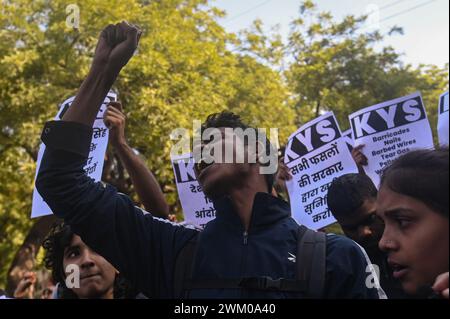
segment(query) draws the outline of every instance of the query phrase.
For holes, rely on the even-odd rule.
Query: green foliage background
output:
[[[399,54],[393,48],[373,49],[385,36],[376,32],[364,32],[365,17],[350,16],[338,22],[329,13],[317,11],[312,0],[300,3],[299,17],[293,21],[289,39],[285,44],[277,32],[265,33],[261,21],[255,21],[253,28],[234,34],[229,33],[217,22],[225,13],[214,7],[214,2],[206,0],[155,0],[151,1],[85,0],[75,2],[80,8],[80,25],[77,30],[66,25],[66,19],[70,13],[65,8],[74,1],[52,0],[0,0],[0,287],[5,285],[7,271],[14,255],[33,223],[29,218],[39,136],[44,123],[55,115],[60,102],[75,93],[88,71],[99,32],[108,24],[128,20],[140,26],[144,31],[138,52],[121,74],[115,85],[128,117],[127,134],[130,145],[138,149],[160,182],[174,211],[180,213],[169,155],[173,143],[169,137],[172,130],[178,127],[191,128],[193,119],[204,119],[210,113],[228,110],[238,113],[249,123],[258,127],[279,127],[280,144],[284,144],[287,138],[297,127],[324,111],[334,110],[343,129],[349,128],[347,116],[357,109],[421,90],[433,130],[436,126],[438,96],[448,89],[448,67],[403,65]],[[332,231],[340,231],[334,225]]]

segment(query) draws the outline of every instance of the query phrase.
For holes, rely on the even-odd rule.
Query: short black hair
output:
[[[392,164],[383,171],[380,186],[385,186],[397,193],[412,197],[424,203],[430,208],[448,218],[449,214],[449,151],[448,147],[444,147],[434,150],[417,150],[409,152],[395,160]]]
[[[242,121],[240,116],[231,112],[225,111],[219,113],[215,113],[208,116],[206,120],[201,127],[201,133],[203,134],[204,131],[209,128],[240,128],[245,131],[245,130],[250,129],[255,131],[255,135],[257,138],[259,133],[257,129],[250,126],[246,124]],[[269,192],[271,192],[274,184],[275,180],[276,173],[272,174],[265,174],[266,181],[268,186]],[[272,154],[276,154],[275,150],[269,139],[266,136],[265,155],[269,156]],[[277,163],[278,166],[278,160]]]
[[[70,244],[74,235],[75,235],[71,229],[70,226],[62,222],[56,222],[52,227],[50,232],[45,239],[42,246],[45,250],[44,264],[47,269],[51,270],[53,282],[58,283],[58,299],[76,299],[78,298],[74,292],[65,286],[65,275],[63,263],[64,257],[64,251]],[[114,299],[129,299],[134,298],[137,294],[131,285],[129,281],[119,274],[116,277],[114,284]]]
[[[327,198],[328,206],[333,215],[337,217],[348,215],[353,213],[360,208],[366,199],[376,199],[378,191],[371,179],[367,175],[361,174],[347,174],[333,180],[329,188]]]

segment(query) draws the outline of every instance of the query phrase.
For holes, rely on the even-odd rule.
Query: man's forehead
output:
[[[78,235],[74,234],[70,242],[69,247],[66,248],[72,247],[79,246],[77,247],[85,246],[85,244],[82,240]]]

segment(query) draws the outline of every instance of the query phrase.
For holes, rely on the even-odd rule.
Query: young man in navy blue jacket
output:
[[[83,170],[91,142],[92,126],[99,108],[119,73],[132,56],[139,42],[140,32],[136,27],[123,22],[104,29],[100,37],[90,72],[78,91],[76,99],[61,121],[47,123],[42,134],[43,141],[47,146],[36,182],[36,187],[55,214],[62,218],[83,241],[112,264],[140,291],[150,298],[304,298],[304,291],[295,289],[297,240],[299,235],[299,226],[290,216],[290,208],[287,203],[270,195],[273,176],[260,174],[260,164],[214,163],[210,165],[196,165],[199,182],[206,194],[213,199],[217,213],[216,219],[207,224],[202,233],[192,228],[180,226],[155,218],[136,207],[128,197],[117,192],[112,186],[96,183],[88,177]],[[366,298],[377,299],[384,296],[382,291],[370,285],[372,273],[368,269],[368,259],[363,250],[351,240],[339,236],[329,235],[326,239],[325,280],[322,298]],[[175,287],[175,271],[179,253],[195,240],[195,258],[189,278],[191,285],[183,283],[182,294]],[[226,127],[245,127],[236,115],[223,113],[209,117],[203,128],[217,127],[223,132]],[[256,279],[257,284],[253,285],[239,284],[239,279]],[[278,279],[284,279],[283,285]]]

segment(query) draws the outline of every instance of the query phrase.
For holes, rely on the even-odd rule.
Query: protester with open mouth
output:
[[[388,261],[393,270],[393,276],[400,281],[406,293],[420,297],[432,297],[434,293],[448,298],[449,244],[449,148],[436,150],[420,150],[411,152],[397,159],[383,174],[377,202],[377,212],[385,223],[385,229],[379,244],[380,248],[388,253]]]
[[[373,299],[386,298],[376,281],[368,285],[367,277],[377,279],[363,250],[351,240],[341,236],[318,233],[298,225],[292,217],[289,204],[271,195],[276,168],[269,174],[263,161],[252,162],[247,159],[254,156],[263,159],[267,153],[242,139],[243,147],[231,146],[232,157],[244,154],[244,162],[220,163],[211,160],[197,166],[197,178],[205,193],[214,203],[217,213],[216,219],[208,223],[203,231],[170,223],[147,214],[135,206],[132,200],[109,185],[97,184],[87,176],[83,169],[91,141],[92,127],[101,104],[122,69],[132,57],[138,45],[141,32],[136,26],[123,22],[105,28],[100,37],[90,72],[81,86],[73,103],[61,120],[47,123],[42,136],[46,148],[36,182],[36,188],[55,214],[63,219],[85,243],[109,262],[128,279],[136,289],[150,298],[232,299],[245,298],[322,298]],[[213,130],[219,138],[212,141],[205,141],[201,147],[213,148],[215,144],[226,147],[222,142],[229,129],[258,130],[248,126],[235,113],[223,112],[208,117],[201,127],[202,132]],[[265,150],[274,155],[274,163],[278,161],[269,141],[265,138]]]

